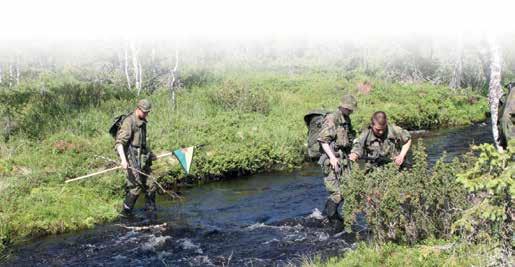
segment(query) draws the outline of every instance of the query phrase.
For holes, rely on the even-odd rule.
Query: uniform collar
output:
[[[371,126],[369,126],[370,132],[370,141],[381,140],[381,141],[383,140],[390,139],[394,139],[395,137],[393,133],[390,129],[391,129],[390,125],[387,124],[386,129],[386,138],[382,139],[383,138],[378,137],[374,134]]]

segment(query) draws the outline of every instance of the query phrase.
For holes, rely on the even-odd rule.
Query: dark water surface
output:
[[[158,199],[159,211],[157,220],[138,219],[99,226],[94,229],[36,240],[16,248],[7,265],[34,266],[185,266],[252,266],[299,265],[305,257],[338,255],[354,246],[354,235],[338,233],[323,220],[319,211],[323,208],[327,194],[322,183],[321,172],[317,166],[311,166],[291,173],[269,173],[203,185],[184,192],[185,199],[182,203],[172,202],[164,198]],[[434,163],[445,149],[450,157],[457,156],[467,151],[469,144],[491,142],[490,126],[475,125],[466,128],[436,131],[422,136],[426,145],[430,163]]]

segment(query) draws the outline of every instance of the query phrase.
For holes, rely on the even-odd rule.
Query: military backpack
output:
[[[324,118],[326,114],[331,112],[320,110],[312,110],[305,115],[304,118],[305,123],[308,129],[307,136],[307,152],[309,159],[315,161],[319,159],[322,154],[322,149],[318,140],[318,136],[322,128],[324,122]]]
[[[110,128],[109,129],[109,133],[112,137],[116,139],[117,134],[122,125],[123,121],[133,113],[131,112],[129,113],[123,114],[118,116],[114,118]]]

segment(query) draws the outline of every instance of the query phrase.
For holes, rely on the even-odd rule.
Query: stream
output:
[[[339,255],[356,246],[355,234],[336,232],[323,218],[321,214],[327,194],[323,185],[321,169],[315,165],[308,165],[304,168],[291,172],[275,172],[210,183],[183,191],[184,202],[171,201],[164,197],[159,198],[157,219],[151,220],[143,218],[97,226],[93,229],[34,240],[16,247],[6,265],[11,266],[197,266],[271,266],[298,265],[309,259]],[[420,135],[427,148],[430,166],[446,151],[449,159],[468,151],[470,144],[492,142],[490,125],[478,124],[470,127],[441,130]],[[139,198],[136,213],[142,216],[143,197]]]

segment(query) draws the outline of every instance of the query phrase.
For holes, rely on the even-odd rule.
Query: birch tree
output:
[[[495,38],[493,35],[488,37],[488,42],[491,53],[489,92],[488,98],[489,100],[491,116],[492,126],[492,131],[495,145],[499,151],[503,150],[500,144],[498,122],[498,115],[499,101],[502,95],[501,82],[501,61],[499,47]]]
[[[131,80],[130,76],[129,71],[128,47],[128,43],[125,43],[124,48],[124,69],[127,82],[128,89],[129,91],[132,89],[131,86]]]
[[[456,52],[456,60],[454,66],[453,74],[449,85],[450,88],[455,89],[461,88],[462,80],[463,82],[463,38],[461,33],[458,38],[458,42]]]
[[[176,107],[176,90],[177,84],[176,84],[178,79],[177,74],[178,67],[179,61],[179,55],[177,46],[176,44],[175,51],[175,64],[173,68],[170,72],[170,86],[169,84],[171,95],[171,100],[173,109],[177,108]]]

